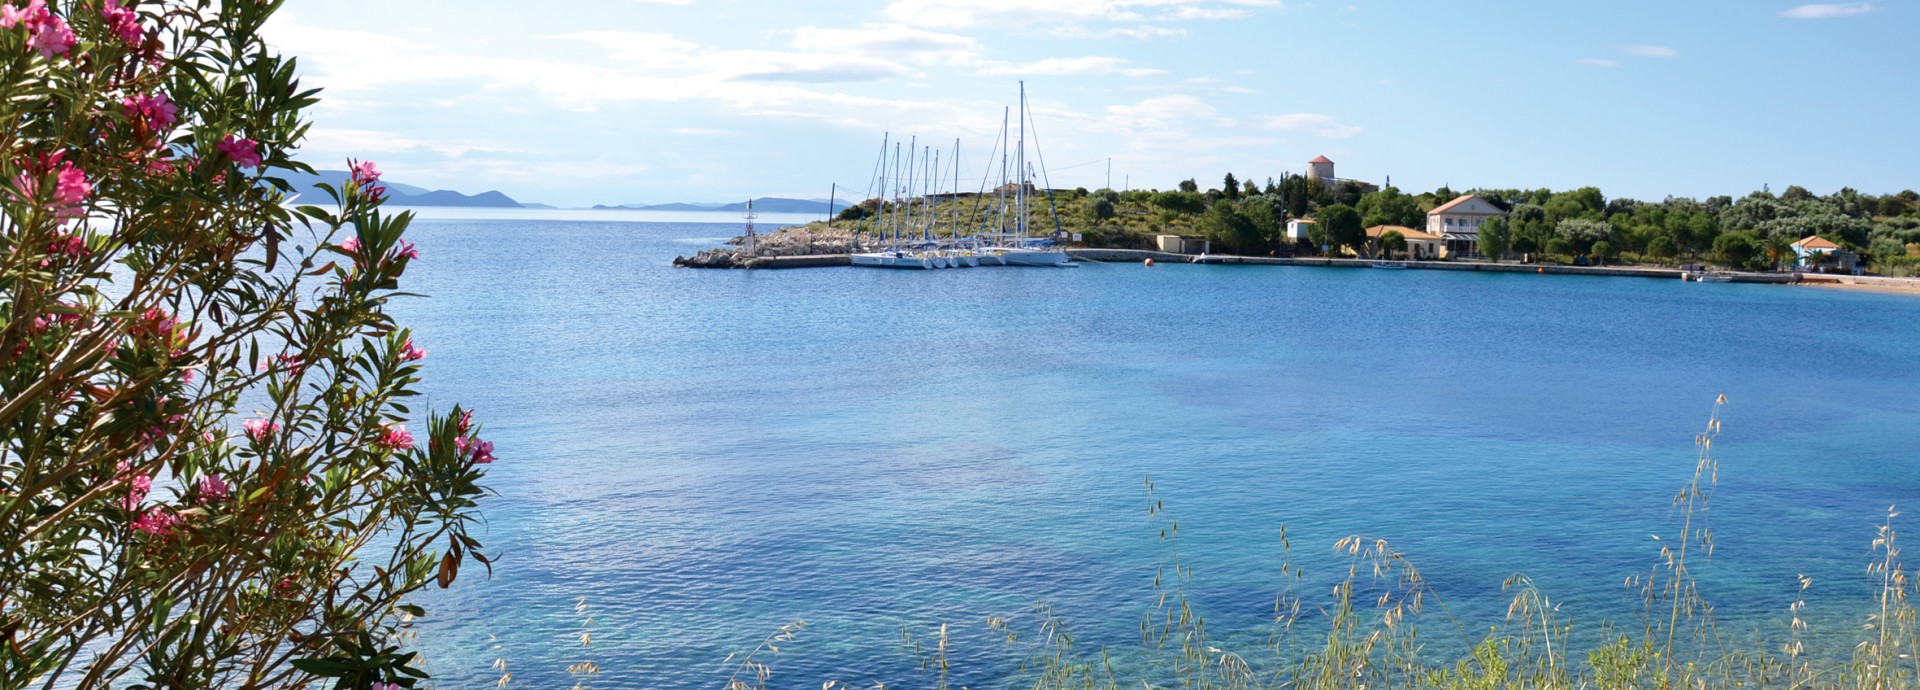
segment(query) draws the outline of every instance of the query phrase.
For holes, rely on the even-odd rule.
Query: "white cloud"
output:
[[[918,25],[961,28],[984,26],[1009,27],[1040,26],[1065,26],[1075,31],[1095,34],[1081,26],[1090,23],[1120,23],[1137,25],[1111,35],[1139,37],[1161,35],[1166,30],[1150,25],[1154,21],[1179,21],[1235,19],[1247,16],[1252,8],[1283,8],[1279,0],[1050,0],[1046,2],[1027,0],[890,0],[882,12],[895,21]]]
[[[973,38],[961,35],[928,31],[897,24],[883,25],[868,24],[855,29],[838,29],[807,26],[797,29],[792,45],[797,50],[813,52],[838,52],[925,64],[947,64],[976,61],[981,51],[981,45]]]
[[[885,15],[897,21],[922,25],[964,28],[985,25],[1020,25],[1055,23],[1090,20],[1119,21],[1137,21],[1145,18],[1124,8],[1125,2],[1118,0],[1059,0],[1041,3],[1028,0],[893,0],[882,10]]]
[[[558,38],[587,42],[598,45],[607,50],[614,59],[636,62],[649,67],[663,67],[683,65],[691,59],[699,48],[697,44],[662,34],[610,31],[590,31],[564,34]]]
[[[1133,77],[1139,77],[1163,74],[1165,70],[1127,67],[1128,62],[1122,58],[1103,56],[1088,56],[1073,58],[1051,58],[1018,65],[1008,64],[990,65],[981,70],[980,74],[992,76],[1026,76],[1031,75],[1052,76],[1109,74]]]
[[[1575,61],[1579,64],[1596,67],[1610,68],[1618,65],[1617,61],[1608,59],[1592,58],[1586,58]]]
[[[1339,123],[1331,116],[1313,113],[1296,113],[1262,117],[1262,124],[1269,129],[1300,132],[1324,139],[1348,139],[1363,132],[1363,128],[1356,126]]]
[[[1176,21],[1215,20],[1237,19],[1245,17],[1250,14],[1247,10],[1241,9],[1195,7],[1194,5],[1178,7],[1162,16],[1166,19]]]
[[[1625,45],[1620,48],[1625,54],[1636,57],[1651,58],[1675,58],[1680,54],[1676,49],[1664,46],[1644,45]]]
[[[364,155],[368,153],[394,153],[426,150],[451,158],[459,158],[470,152],[503,152],[503,149],[466,142],[428,142],[384,131],[316,126],[308,130],[302,149],[304,153],[319,154]]]
[[[1858,3],[1856,4],[1805,4],[1783,11],[1781,16],[1798,19],[1816,19],[1849,17],[1867,14],[1875,11],[1875,6],[1870,3]]]
[[[829,83],[872,81],[910,74],[910,69],[891,61],[862,56],[764,51],[724,51],[701,56],[700,61],[706,65],[709,74],[727,81]]]

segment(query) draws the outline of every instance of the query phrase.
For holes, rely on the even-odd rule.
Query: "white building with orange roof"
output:
[[[1806,266],[1819,262],[1816,256],[1829,254],[1841,250],[1838,245],[1817,235],[1807,237],[1792,243],[1793,250],[1798,258],[1799,265]]]
[[[1383,235],[1389,232],[1399,232],[1406,242],[1406,251],[1409,258],[1416,260],[1433,260],[1441,258],[1445,242],[1444,237],[1404,226],[1382,225],[1369,228],[1365,231],[1369,241],[1377,243]]]
[[[1507,212],[1488,201],[1473,195],[1465,195],[1428,211],[1427,234],[1443,237],[1445,244],[1445,256],[1463,256],[1478,253],[1478,232],[1487,220],[1506,217]]]

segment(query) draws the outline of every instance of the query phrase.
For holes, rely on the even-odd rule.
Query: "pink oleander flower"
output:
[[[57,232],[49,242],[48,249],[49,254],[63,255],[76,258],[86,255],[88,251],[84,238],[76,234],[61,233]]]
[[[160,94],[143,94],[122,98],[122,106],[127,112],[129,116],[142,123],[151,131],[157,132],[169,130],[178,120],[178,107],[163,93]]]
[[[282,426],[276,422],[272,422],[266,419],[251,419],[243,421],[242,426],[245,434],[249,439],[257,442],[262,440],[267,436],[280,430]]]
[[[39,51],[44,58],[50,59],[55,55],[66,55],[77,42],[77,37],[64,20],[43,9],[39,14],[26,20],[32,34],[28,41],[28,47]]]
[[[37,157],[23,165],[25,169],[11,180],[15,195],[19,198],[37,203],[45,203],[61,221],[85,216],[84,203],[94,190],[85,171],[64,158],[66,152],[60,151],[49,155]],[[55,182],[51,198],[41,199],[41,182],[47,172],[55,172]]]
[[[123,502],[123,506],[129,510],[135,509],[147,496],[151,488],[151,476],[144,474],[137,474],[128,483],[128,493]]]
[[[27,5],[17,8],[10,4],[0,4],[0,30],[10,30],[22,23],[26,23],[30,30],[35,23],[38,17],[47,13],[44,4],[44,0],[31,0]]]
[[[490,464],[496,459],[493,454],[494,444],[477,438],[458,437],[456,441],[457,456],[466,457],[470,455],[474,464]]]
[[[121,7],[119,0],[108,0],[101,10],[102,16],[113,31],[124,41],[132,46],[137,46],[145,36],[138,22],[138,16],[131,8]]]
[[[409,450],[413,448],[414,438],[410,431],[406,429],[404,425],[385,427],[384,432],[377,443],[393,451]]]
[[[415,347],[411,338],[408,338],[404,343],[401,355],[405,361],[417,361],[425,358],[428,354],[426,350]]]
[[[258,152],[258,143],[251,139],[237,138],[230,134],[225,136],[223,140],[215,145],[217,150],[224,154],[237,165],[244,168],[259,168],[263,165]]]
[[[85,172],[68,161],[62,161],[62,167],[58,173],[55,191],[55,201],[63,206],[77,206],[86,200],[94,190]]]
[[[410,259],[418,259],[418,253],[413,244],[405,240],[399,240],[399,247],[394,254],[396,258],[402,257]]]
[[[349,237],[338,245],[344,251],[355,254],[359,253],[360,245],[357,235]]]
[[[156,506],[142,513],[132,524],[133,529],[158,537],[168,536],[181,520],[170,511],[160,506]]]
[[[201,479],[198,485],[199,494],[203,501],[218,501],[227,499],[230,495],[230,488],[226,482],[217,476],[213,475],[207,475]]]
[[[352,173],[352,181],[370,198],[377,200],[383,197],[386,188],[377,184],[382,174],[377,168],[373,161],[362,161],[354,162],[350,161],[350,166]]]
[[[372,161],[359,161],[351,164],[352,177],[354,182],[361,185],[371,184],[377,182],[382,174],[377,168],[376,163]]]
[[[469,409],[464,409],[461,413],[460,417],[457,423],[457,430],[459,434],[464,436],[471,428],[473,416],[473,410]]]

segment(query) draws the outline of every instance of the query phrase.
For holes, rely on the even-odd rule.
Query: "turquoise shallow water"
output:
[[[1920,499],[1920,299],[1778,287],[1579,277],[1257,267],[1094,265],[1073,269],[702,271],[669,269],[668,262],[737,232],[736,225],[521,219],[419,220],[411,235],[422,251],[406,287],[433,295],[397,306],[429,352],[426,389],[436,406],[475,405],[498,446],[485,542],[502,556],[492,575],[430,596],[420,645],[442,687],[477,687],[500,677],[489,665],[504,658],[516,687],[563,687],[568,662],[593,658],[607,687],[717,688],[727,677],[723,660],[792,619],[812,624],[776,661],[773,687],[817,687],[825,680],[922,684],[898,639],[953,624],[957,678],[977,688],[1012,684],[1009,650],[984,629],[989,614],[1031,624],[1031,604],[1047,600],[1087,644],[1134,649],[1162,551],[1140,481],[1150,474],[1174,519],[1211,632],[1257,658],[1283,578],[1278,532],[1286,524],[1313,602],[1339,572],[1332,542],[1354,532],[1387,539],[1416,563],[1470,629],[1499,623],[1507,575],[1528,572],[1577,625],[1634,621],[1638,597],[1621,586],[1658,554],[1650,535],[1674,533],[1668,501],[1693,471],[1692,438],[1725,392],[1720,482],[1711,513],[1718,549],[1700,577],[1731,635],[1778,638],[1801,572],[1815,575],[1813,616],[1844,645],[1875,526],[1890,505]],[[593,613],[591,650],[578,648],[580,597]],[[1436,652],[1450,645],[1437,627],[1426,635]]]

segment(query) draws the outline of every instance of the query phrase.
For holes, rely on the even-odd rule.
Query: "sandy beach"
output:
[[[1920,278],[1894,278],[1870,276],[1840,276],[1812,274],[1804,276],[1797,285],[1815,287],[1819,288],[1920,296]]]

